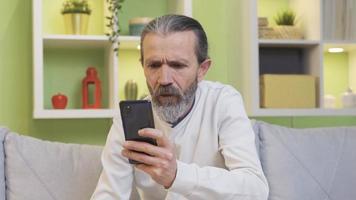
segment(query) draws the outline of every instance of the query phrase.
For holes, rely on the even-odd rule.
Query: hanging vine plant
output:
[[[106,33],[106,34],[109,38],[109,39],[114,45],[114,49],[113,49],[116,54],[118,53],[119,43],[120,26],[119,25],[119,11],[120,11],[122,7],[122,3],[126,0],[106,0],[108,6],[109,14],[110,12],[109,16],[106,16],[107,22],[106,26],[110,29],[110,33]]]

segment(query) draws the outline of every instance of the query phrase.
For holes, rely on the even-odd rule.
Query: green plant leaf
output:
[[[274,19],[277,25],[294,25],[295,23],[296,14],[291,10],[283,10],[285,11],[281,11],[278,13],[277,14]]]

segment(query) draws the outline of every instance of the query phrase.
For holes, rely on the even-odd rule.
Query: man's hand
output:
[[[175,179],[177,170],[177,164],[175,154],[174,146],[164,134],[160,130],[148,128],[144,128],[146,129],[141,129],[138,133],[140,136],[152,138],[156,140],[158,147],[145,142],[130,141],[126,141],[123,146],[122,155],[130,159],[138,161],[143,164],[137,164],[136,167],[150,175],[157,183],[162,185],[166,188],[170,187]]]

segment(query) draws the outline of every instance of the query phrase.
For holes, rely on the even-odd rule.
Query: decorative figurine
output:
[[[89,67],[86,72],[86,77],[83,79],[82,84],[82,97],[83,109],[97,108],[101,108],[101,94],[102,96],[101,87],[101,83],[98,77],[98,75],[96,69],[93,67]],[[89,97],[89,85],[90,85],[93,84],[94,86],[94,92],[92,97]],[[93,99],[94,102],[91,104],[89,104],[89,99]]]
[[[332,109],[336,108],[336,97],[332,95],[328,94],[324,96],[324,108]]]
[[[354,99],[356,99],[356,94],[351,90],[353,89],[349,88],[346,90],[347,91],[343,93],[341,97],[342,104],[344,108],[351,108],[356,106],[354,102]]]
[[[138,87],[136,81],[135,81],[131,79],[126,82],[124,91],[126,100],[135,100],[137,99],[138,91]]]
[[[53,108],[56,109],[65,109],[67,105],[68,99],[66,95],[59,93],[55,94],[57,95],[53,95],[51,99]]]

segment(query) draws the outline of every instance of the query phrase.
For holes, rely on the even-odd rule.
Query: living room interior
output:
[[[36,99],[34,71],[34,57],[35,45],[33,39],[36,35],[34,31],[40,24],[34,24],[32,6],[35,1],[14,1],[4,3],[2,7],[1,52],[0,84],[2,96],[0,100],[0,123],[19,133],[43,139],[56,141],[93,144],[104,144],[107,132],[111,124],[110,115],[105,118],[94,116],[90,118],[84,117],[69,118],[50,119],[34,117]],[[268,17],[271,26],[275,25],[274,18],[277,13],[290,8],[289,0],[279,0],[271,1],[263,0],[249,2],[229,0],[220,2],[212,1],[195,0],[190,2],[189,9],[190,14],[201,22],[206,30],[210,42],[209,53],[214,63],[205,79],[231,84],[243,94],[245,103],[249,104],[258,101],[256,97],[259,92],[257,85],[252,86],[251,80],[257,84],[258,75],[252,73],[245,75],[248,70],[254,68],[253,64],[258,61],[258,53],[250,53],[257,50],[258,38],[245,38],[248,36],[255,37],[251,31],[257,32],[257,28],[251,26],[252,22],[256,26],[258,12]],[[79,47],[75,48],[66,48],[51,46],[51,36],[65,35],[64,21],[61,12],[63,1],[43,1],[41,6],[43,16],[39,16],[42,21],[39,28],[43,31],[44,37],[49,36],[38,50],[45,52],[42,58],[53,70],[44,73],[41,109],[52,109],[51,97],[60,92],[67,94],[69,98],[67,109],[81,108],[81,80],[85,74],[85,69],[92,65],[100,69],[105,68],[104,64],[106,60],[102,47],[94,48]],[[345,52],[333,55],[320,50],[323,41],[320,36],[311,36],[311,39],[297,40],[301,43],[298,48],[303,49],[305,45],[315,49],[325,55],[323,59],[316,56],[312,58],[322,66],[332,66],[324,69],[322,78],[325,83],[318,83],[319,91],[322,87],[323,93],[317,92],[318,104],[315,108],[319,108],[325,94],[329,94],[334,96],[338,108],[341,108],[341,97],[348,87],[355,86],[353,75],[349,76],[353,69],[347,70],[348,57],[351,57],[352,53]],[[272,123],[292,127],[304,128],[309,127],[356,125],[356,108],[349,108],[350,112],[344,115],[336,111],[316,113],[311,109],[307,109],[300,113],[292,111],[278,113],[279,111],[261,114],[251,112],[259,106],[254,105],[252,109],[247,108],[250,117]],[[130,79],[136,81],[138,85],[138,93],[137,98],[147,93],[146,87],[140,64],[138,60],[139,50],[132,48],[119,49],[117,73],[115,77],[118,90],[116,99],[124,99],[124,84]],[[167,12],[167,2],[163,0],[155,0],[151,5],[144,5],[138,0],[123,1],[120,17],[121,36],[129,36],[129,20],[138,16],[153,17]],[[89,20],[87,36],[93,35],[104,34],[103,6],[95,1],[90,2],[93,10]],[[103,104],[108,104],[108,84],[104,81],[107,76],[99,73],[103,82]],[[319,17],[318,24],[311,24],[317,33],[321,33],[320,27],[322,22]],[[302,24],[302,14],[295,11],[298,24]],[[310,9],[319,10],[321,5],[312,5]],[[342,40],[340,43],[352,47],[352,45]],[[246,93],[254,93],[250,97],[246,97]],[[94,7],[99,7],[97,14]],[[253,44],[256,49],[251,51]],[[126,45],[124,40],[121,45]],[[322,13],[320,11],[310,13]]]
[[[263,130],[264,122],[284,127],[295,128],[356,127],[356,12],[342,10],[351,5],[345,0],[338,4],[331,0],[226,0],[222,1],[206,0],[152,0],[148,3],[142,0],[124,0],[118,16],[120,30],[118,52],[113,50],[114,43],[105,34],[112,31],[107,18],[113,13],[106,8],[106,0],[88,0],[90,10],[86,30],[68,30],[64,3],[71,0],[36,0],[26,1],[14,0],[1,2],[0,35],[1,42],[0,55],[0,127],[6,127],[13,132],[42,140],[64,143],[84,144],[103,146],[112,123],[112,118],[118,110],[118,101],[126,99],[140,99],[147,95],[148,91],[140,62],[139,31],[149,19],[172,12],[192,16],[201,22],[208,36],[209,42],[209,54],[213,62],[206,79],[232,85],[243,95],[248,117],[259,122]],[[94,67],[101,82],[100,88],[102,94],[100,107],[83,108],[83,80],[89,67]],[[293,17],[293,26],[292,31],[280,28],[277,17],[284,18]],[[60,99],[67,98],[65,106],[53,102],[54,98]],[[90,88],[91,95],[95,96],[94,88]],[[95,102],[95,97],[90,97],[88,101]],[[348,137],[355,139],[349,133]]]

